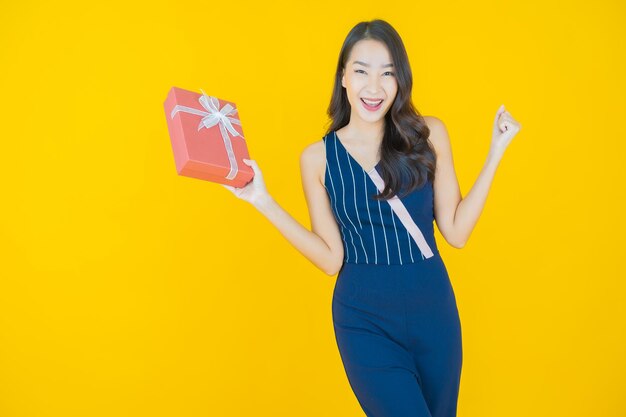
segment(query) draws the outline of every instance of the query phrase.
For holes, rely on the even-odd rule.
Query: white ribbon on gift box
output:
[[[246,139],[233,128],[232,123],[242,125],[238,119],[228,116],[238,111],[232,105],[228,104],[224,105],[220,110],[219,105],[219,100],[215,97],[206,95],[202,89],[199,90],[203,93],[199,98],[199,102],[206,111],[182,105],[176,105],[171,112],[171,119],[179,111],[193,114],[203,116],[198,127],[198,131],[204,127],[209,128],[218,124],[228,156],[230,165],[230,171],[225,178],[230,180],[236,177],[238,171],[238,167],[231,140],[228,134],[229,131],[233,136],[238,136],[245,140]]]

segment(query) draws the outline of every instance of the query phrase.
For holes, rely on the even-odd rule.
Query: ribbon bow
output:
[[[234,152],[232,148],[232,143],[229,135],[229,131],[233,136],[237,136],[246,139],[233,128],[232,123],[241,125],[240,121],[236,118],[228,116],[236,113],[237,109],[230,104],[227,104],[220,109],[219,106],[219,100],[215,97],[206,95],[202,89],[199,90],[203,93],[199,98],[199,102],[206,111],[182,105],[176,105],[171,112],[171,119],[178,111],[203,116],[198,127],[198,132],[204,127],[208,129],[218,124],[228,156],[230,165],[230,170],[225,178],[230,180],[236,177],[238,171],[238,167]]]

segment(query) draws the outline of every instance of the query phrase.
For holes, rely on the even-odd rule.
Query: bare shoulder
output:
[[[448,148],[449,148],[449,138],[445,124],[441,119],[435,116],[423,116],[424,119],[430,131],[429,139],[435,149],[435,152],[438,154]]]
[[[306,171],[309,175],[313,175],[319,179],[323,185],[324,179],[324,174],[326,166],[326,156],[325,145],[322,139],[305,146],[300,155],[300,162],[301,170]]]

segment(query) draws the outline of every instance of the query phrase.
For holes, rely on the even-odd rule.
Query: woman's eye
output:
[[[358,69],[354,71],[357,73],[365,73],[364,70]],[[390,71],[388,71],[383,74],[392,74],[390,75],[395,76],[395,73]]]

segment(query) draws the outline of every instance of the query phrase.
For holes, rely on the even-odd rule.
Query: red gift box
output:
[[[166,118],[177,171],[179,175],[225,184],[240,188],[246,185],[255,176],[252,168],[243,163],[243,159],[250,159],[235,103],[208,96],[201,90],[202,94],[175,87],[172,87],[164,103]]]

